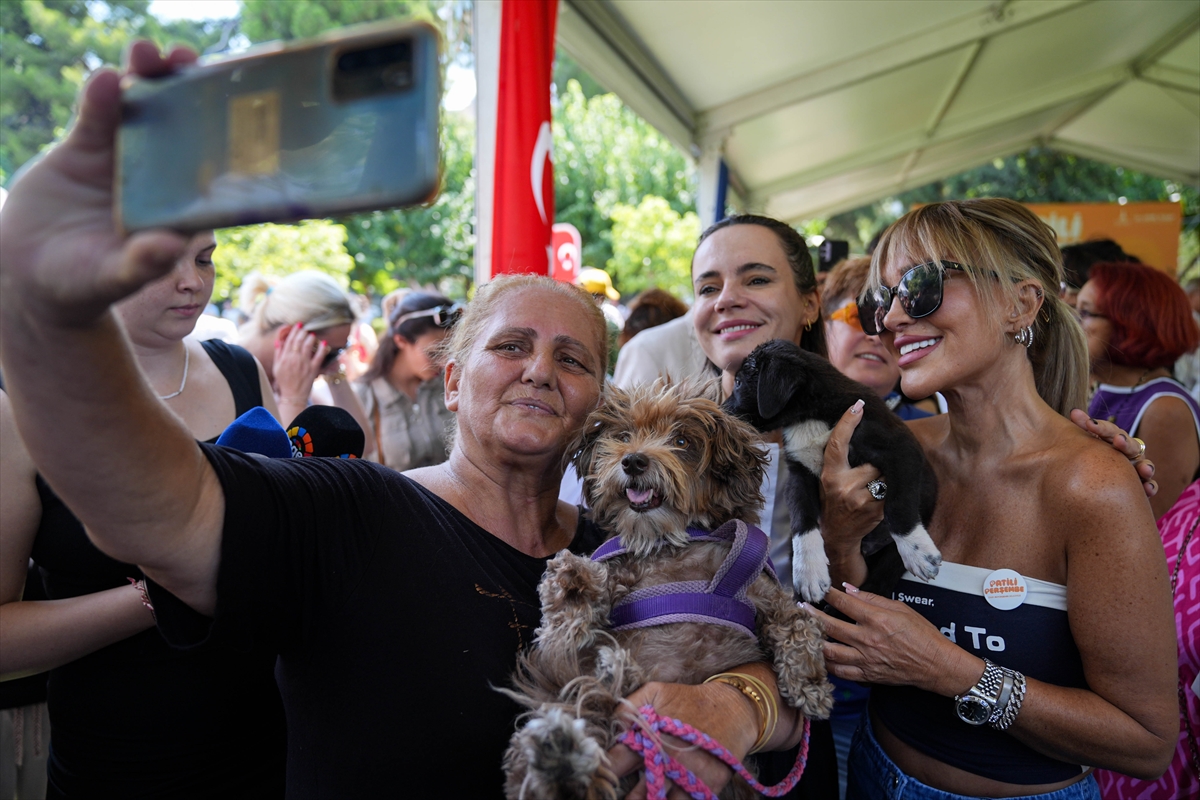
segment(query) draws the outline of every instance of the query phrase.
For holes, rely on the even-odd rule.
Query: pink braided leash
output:
[[[779,797],[791,791],[799,780],[805,768],[808,755],[810,731],[809,720],[805,718],[801,745],[796,762],[789,774],[779,784],[769,787],[760,784],[737,759],[710,736],[679,720],[660,716],[652,706],[646,705],[639,708],[643,721],[622,735],[621,742],[642,756],[645,764],[648,800],[667,800],[667,778],[697,800],[717,800],[717,796],[689,770],[664,751],[656,735],[663,733],[673,735],[705,750],[728,765],[756,791],[767,797]]]

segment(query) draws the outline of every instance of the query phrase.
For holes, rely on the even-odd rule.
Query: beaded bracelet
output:
[[[149,610],[155,622],[157,622],[157,618],[155,610],[149,597],[145,581],[144,579],[140,580],[131,577],[127,577],[128,582],[135,587],[139,592],[142,604]]]
[[[752,754],[758,752],[773,736],[778,722],[779,710],[773,694],[762,682],[750,675],[742,673],[720,673],[707,678],[704,683],[716,682],[728,685],[738,690],[754,703],[759,713],[760,729],[756,741],[748,752]]]

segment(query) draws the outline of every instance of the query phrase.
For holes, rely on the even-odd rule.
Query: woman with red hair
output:
[[[1126,263],[1103,263],[1094,265],[1078,297],[1077,308],[1087,339],[1093,380],[1100,384],[1089,406],[1090,417],[1112,421],[1145,443],[1146,454],[1155,462],[1158,492],[1150,501],[1156,519],[1163,516],[1197,474],[1200,463],[1200,406],[1171,375],[1170,367],[1182,355],[1196,348],[1200,335],[1185,292],[1169,275],[1148,266]]]

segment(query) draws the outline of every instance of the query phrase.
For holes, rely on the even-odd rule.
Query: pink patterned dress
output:
[[[1200,479],[1187,487],[1173,506],[1158,522],[1174,590],[1174,608],[1179,650],[1180,735],[1172,762],[1166,773],[1155,782],[1137,780],[1122,774],[1101,770],[1095,772],[1104,800],[1171,800],[1200,797],[1200,700],[1197,676],[1200,671],[1200,532],[1196,531],[1200,518]],[[1181,559],[1180,548],[1186,548]]]

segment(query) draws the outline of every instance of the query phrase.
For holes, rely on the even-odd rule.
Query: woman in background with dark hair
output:
[[[629,315],[618,338],[618,343],[622,347],[640,331],[658,326],[685,315],[688,309],[687,305],[669,292],[659,287],[652,287],[642,291],[631,301]]]
[[[1145,442],[1146,455],[1154,461],[1159,491],[1150,501],[1156,520],[1163,516],[1197,474],[1200,463],[1200,405],[1171,376],[1170,367],[1180,356],[1196,347],[1200,336],[1185,292],[1170,276],[1152,267],[1129,263],[1102,263],[1091,266],[1090,276],[1077,297],[1077,311],[1087,337],[1092,378],[1100,384],[1088,407],[1090,417],[1109,420]]]
[[[352,387],[364,409],[371,428],[365,432],[374,450],[374,460],[400,471],[439,464],[448,457],[445,432],[454,415],[445,408],[442,374],[430,352],[440,345],[462,310],[441,294],[420,291],[408,293],[391,311],[386,335],[382,337],[369,369]]]
[[[1091,267],[1095,264],[1105,262],[1126,262],[1139,263],[1139,259],[1126,253],[1117,242],[1107,238],[1085,241],[1061,247],[1064,270],[1064,279],[1060,288],[1060,296],[1070,307],[1076,307],[1078,294],[1088,280]]]

